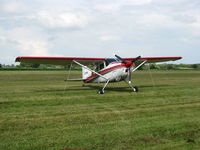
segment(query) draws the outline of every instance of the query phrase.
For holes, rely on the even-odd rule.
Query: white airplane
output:
[[[181,59],[183,57],[143,57],[139,56],[135,58],[122,58],[117,55],[114,56],[117,58],[95,58],[73,57],[18,57],[16,58],[16,62],[30,63],[37,64],[43,64],[64,65],[69,65],[73,63],[74,63],[82,67],[82,78],[81,80],[85,83],[105,83],[103,87],[99,89],[99,94],[104,94],[104,90],[110,81],[111,82],[116,82],[123,81],[127,82],[130,87],[131,87],[133,92],[138,92],[138,87],[132,85],[131,82],[132,76],[131,78],[131,73],[135,71],[144,64],[147,63],[153,63],[169,61],[173,61]],[[96,66],[94,70],[89,68],[88,66],[92,66],[90,65]],[[137,67],[135,64],[137,61]]]

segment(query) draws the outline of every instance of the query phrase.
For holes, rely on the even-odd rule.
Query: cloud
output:
[[[11,21],[16,23],[18,23],[14,25],[16,26],[19,24],[29,24],[29,23],[35,26],[41,26],[47,29],[54,29],[67,28],[78,29],[83,28],[87,26],[91,18],[86,12],[81,11],[81,8],[73,7],[73,5],[67,5],[67,3],[63,4],[67,6],[62,6],[57,3],[56,2],[55,7],[56,8],[52,9],[50,8],[55,6],[50,5],[45,2],[45,3],[39,1],[35,2],[31,1],[30,2],[26,1],[6,1],[1,3],[0,8],[0,20],[9,22]],[[78,9],[79,10],[74,10],[74,9]]]
[[[1,44],[5,44],[6,40],[6,38],[4,36],[0,35],[0,42]],[[1,33],[1,32],[0,31],[0,33]]]
[[[179,14],[175,16],[173,16],[174,21],[177,21],[173,24],[177,25],[175,24],[180,24],[186,28],[187,28],[188,32],[192,33],[191,34],[191,36],[198,37],[200,37],[200,14],[199,16],[200,10],[199,12],[195,12],[187,11],[186,12]]]
[[[36,39],[32,40],[29,40],[21,39],[17,41],[18,43],[18,48],[22,54],[25,54],[35,56],[50,56],[49,52],[48,51],[48,43],[44,41],[34,40]]]
[[[3,35],[0,42],[2,41],[11,47],[15,49],[20,52],[21,55],[42,56],[49,56],[51,55],[49,52],[50,45],[44,36],[40,35],[36,30],[32,29],[32,30],[25,28],[14,28],[16,29],[8,30],[0,30],[0,33]]]
[[[89,18],[89,17],[85,15],[80,13],[68,12],[56,12],[46,11],[42,11],[40,12],[39,12],[37,16],[36,16],[38,20],[44,27],[53,29],[54,28],[83,28],[88,24]]]
[[[193,16],[195,17],[195,22],[190,23],[190,26],[192,30],[192,34],[195,36],[200,37],[200,15]]]
[[[103,12],[115,11],[119,10],[120,6],[120,4],[118,3],[112,3],[108,4],[99,4],[95,6],[95,9]]]
[[[140,24],[144,26],[154,27],[157,28],[158,26],[161,27],[171,26],[174,23],[172,23],[173,21],[170,16],[165,15],[163,14],[153,13],[150,13],[142,15],[137,18],[136,23]]]
[[[4,3],[2,2],[0,6],[0,11],[6,13],[17,14],[26,12],[30,10],[28,6],[24,3],[17,1],[19,2],[12,1],[10,2],[4,2]]]
[[[104,35],[100,37],[100,40],[105,41],[115,41],[120,39],[120,37],[119,36],[109,35]]]
[[[142,5],[149,4],[153,1],[151,0],[125,0],[124,3],[130,5]]]
[[[124,6],[136,6],[150,4],[152,0],[124,0],[122,1],[118,0],[113,2],[108,1],[103,3],[96,4],[94,7],[95,9],[103,12],[118,11]]]
[[[200,15],[178,15],[172,15],[174,14],[168,15],[160,13],[156,13],[152,12],[154,13],[145,14],[141,16],[138,16],[136,20],[137,28],[140,26],[146,29],[147,30],[155,31],[159,29],[160,30],[165,31],[166,29],[175,30],[178,32],[180,32],[181,30],[182,35],[186,34],[192,36],[200,36]]]

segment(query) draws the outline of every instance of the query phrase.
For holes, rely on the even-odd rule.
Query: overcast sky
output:
[[[96,57],[113,57],[116,53],[122,57],[135,57],[139,55],[144,56],[181,56],[184,58],[176,63],[200,63],[200,0],[0,0],[0,63],[13,64],[16,56],[57,56]]]

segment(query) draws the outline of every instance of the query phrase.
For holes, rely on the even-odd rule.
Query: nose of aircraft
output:
[[[125,66],[128,67],[134,66],[134,63],[130,61],[126,61]]]

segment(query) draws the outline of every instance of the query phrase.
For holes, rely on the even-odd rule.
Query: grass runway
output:
[[[133,80],[135,85],[139,86],[139,93],[132,93],[130,88],[124,83],[113,83],[109,84],[105,91],[104,95],[97,95],[97,84],[93,84],[83,87],[81,82],[68,82],[67,85],[64,81],[67,71],[0,71],[0,150],[42,150],[46,149],[55,150],[88,150],[92,149],[105,150],[138,150],[144,149],[157,150],[166,149],[185,150],[200,149],[200,71],[195,71],[189,70],[187,71],[152,71],[153,81],[149,75],[148,71],[138,71],[132,74]],[[76,77],[81,72],[77,71],[71,71],[71,77]]]

